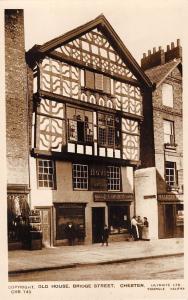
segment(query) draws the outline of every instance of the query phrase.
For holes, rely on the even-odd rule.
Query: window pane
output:
[[[169,161],[165,162],[166,179],[166,183],[170,186],[174,186],[176,183],[176,163],[174,162],[167,162]]]
[[[54,188],[54,165],[53,161],[48,160],[44,160],[40,159],[41,160],[37,160],[37,164],[38,180],[38,187],[49,187]]]
[[[108,190],[114,190],[119,191],[120,189],[120,169],[119,167],[109,166],[107,169],[108,186]]]
[[[115,147],[115,120],[113,115],[103,114],[98,114],[98,134],[99,144],[103,145],[107,147]]]
[[[88,166],[86,165],[77,164],[73,164],[73,185],[74,189],[88,189]]]
[[[162,85],[162,97],[163,105],[170,106],[168,107],[173,107],[173,86],[169,84],[166,84],[166,83]]]
[[[166,120],[163,120],[164,137],[164,143],[174,144],[175,139],[174,134],[174,122]]]

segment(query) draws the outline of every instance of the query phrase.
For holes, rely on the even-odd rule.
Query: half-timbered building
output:
[[[110,240],[123,239],[128,232],[129,222],[135,208],[133,171],[140,163],[140,124],[143,118],[142,102],[144,97],[150,97],[151,83],[104,16],[101,15],[95,19],[65,34],[42,45],[35,45],[27,54],[27,61],[30,67],[30,84],[33,76],[33,94],[30,90],[32,109],[32,123],[31,134],[32,138],[30,166],[31,174],[31,206],[41,211],[44,244],[53,244],[57,245],[66,243],[66,226],[68,222],[73,223],[76,229],[76,235],[77,241],[88,243],[100,241],[100,230],[106,222],[110,229]]]

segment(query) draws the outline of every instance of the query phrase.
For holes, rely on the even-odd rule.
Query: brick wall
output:
[[[182,84],[180,74],[178,68],[176,68],[165,81],[165,83],[173,84],[173,98],[174,96],[173,108],[164,107],[162,103],[162,86],[161,84],[153,94],[153,117],[154,135],[155,153],[155,157],[157,172],[157,179],[158,193],[166,191],[165,176],[165,160],[176,162],[177,169],[180,176],[178,184],[182,184],[182,167],[183,145],[182,118]],[[175,142],[177,144],[176,151],[164,151],[164,143],[163,120],[165,119],[174,122]],[[174,80],[175,78],[181,81]]]
[[[183,180],[183,168],[182,164],[183,148],[182,118],[182,87],[181,74],[178,67],[168,76],[164,83],[169,83],[173,85],[174,97],[174,102],[173,108],[163,106],[162,101],[162,84],[153,92],[152,103],[153,101],[153,109],[150,103],[149,97],[144,99],[144,120],[141,126],[141,167],[151,167],[155,165],[157,169],[157,185],[158,193],[162,192],[166,192],[165,173],[165,159],[171,161],[176,162],[178,173],[178,184],[181,185]],[[169,120],[174,122],[175,142],[177,144],[176,151],[164,151],[164,140],[163,123],[163,119]],[[152,143],[154,138],[154,144]],[[154,154],[155,158],[152,158]]]
[[[7,170],[8,184],[29,184],[28,165],[28,115],[27,92],[27,76],[25,60],[24,30],[23,10],[11,9],[13,10],[5,9],[5,65],[6,87],[5,85],[6,93],[6,128],[7,150]]]

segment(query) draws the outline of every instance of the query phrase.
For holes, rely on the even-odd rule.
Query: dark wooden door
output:
[[[174,233],[174,218],[173,205],[169,204],[166,204],[165,207],[165,237],[169,237],[169,238],[173,237]]]
[[[51,235],[51,208],[37,208],[40,210],[41,220],[41,228],[43,237],[42,239],[42,243],[44,247],[50,247],[52,242]]]
[[[105,208],[92,208],[92,239],[93,243],[100,243],[101,241],[101,233],[104,226],[105,216]]]

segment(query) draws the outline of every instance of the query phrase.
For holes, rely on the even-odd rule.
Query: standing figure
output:
[[[144,222],[143,223],[144,227],[143,228],[142,239],[145,240],[149,241],[150,240],[149,237],[149,223],[146,216],[145,218],[144,216]]]
[[[66,229],[66,235],[69,242],[70,247],[71,246],[74,245],[75,236],[75,232],[73,223],[68,223]]]
[[[137,219],[137,223],[139,236],[139,240],[142,240],[142,235],[143,227],[143,225],[144,227],[143,222],[140,216],[138,216]]]
[[[105,224],[103,229],[102,232],[102,237],[101,235],[102,242],[102,246],[103,246],[105,242],[107,247],[108,246],[108,242],[109,232],[108,226]]]
[[[135,241],[139,239],[139,235],[137,223],[136,216],[133,216],[131,220],[131,229],[132,235]]]

